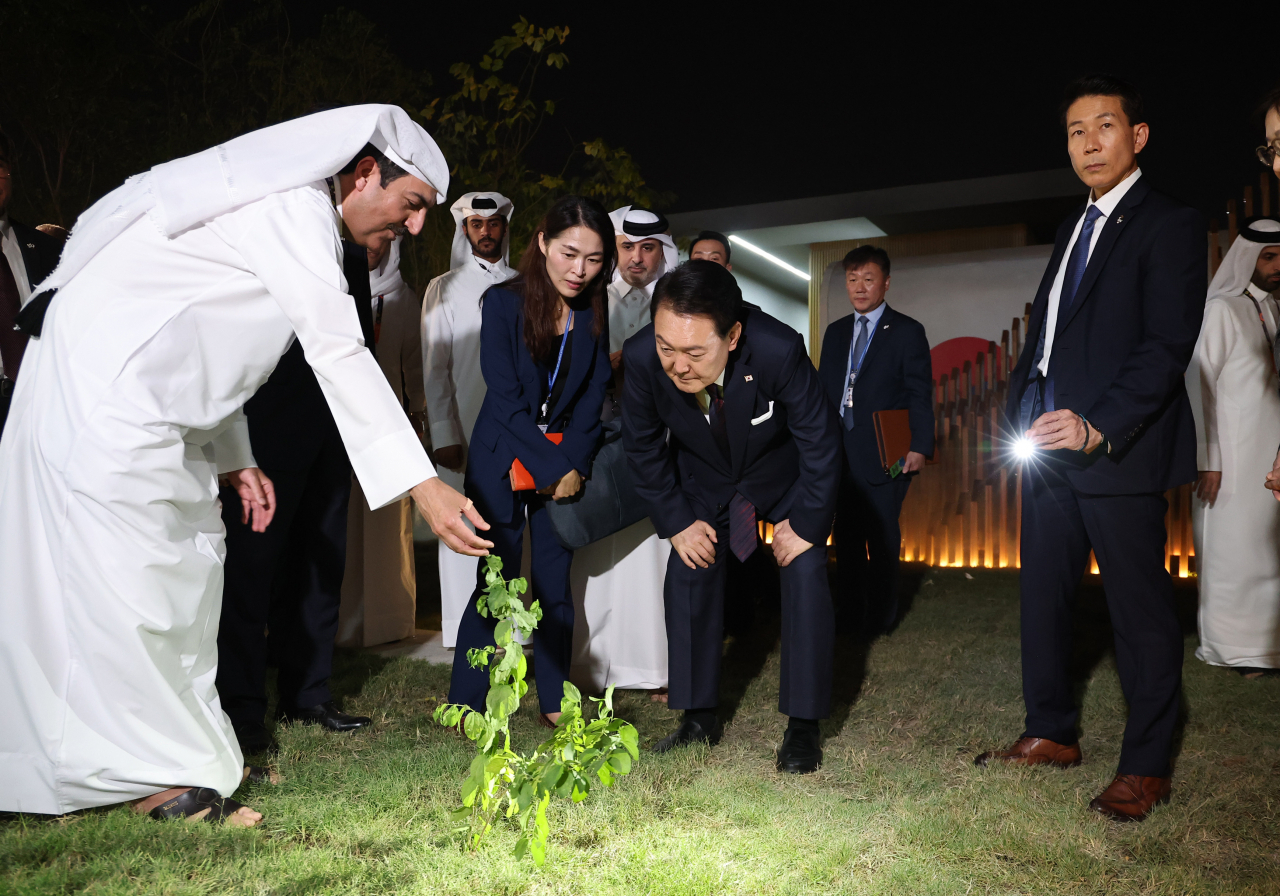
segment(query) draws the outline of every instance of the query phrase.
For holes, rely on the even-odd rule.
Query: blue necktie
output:
[[[845,386],[845,391],[842,397],[842,421],[847,430],[854,428],[854,421],[853,410],[846,399],[852,386],[852,381],[859,368],[867,347],[868,339],[868,332],[867,327],[869,320],[867,316],[859,316],[856,322],[857,330],[856,337],[851,348],[850,359],[850,377]]]
[[[1070,310],[1086,269],[1095,226],[1102,213],[1097,205],[1090,205],[1087,209],[1081,231],[1071,251],[1064,274],[1059,300],[1057,320],[1061,321]],[[1047,333],[1048,315],[1047,310],[1032,363],[1032,377],[1029,381],[1028,391],[1023,400],[1023,424],[1028,427],[1042,412],[1055,410],[1052,376],[1046,376],[1043,386],[1042,407],[1039,392],[1041,384],[1035,381],[1039,375],[1038,370],[1043,358]]]

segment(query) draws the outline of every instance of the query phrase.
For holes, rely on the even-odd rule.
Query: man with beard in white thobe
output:
[[[366,647],[402,639],[413,635],[416,605],[416,586],[413,547],[413,512],[409,497],[372,511],[357,480],[353,478],[348,513],[345,575],[342,584],[337,643],[349,647]],[[376,360],[416,431],[422,431],[424,400],[418,298],[402,278],[399,271],[401,240],[394,241],[378,252],[368,249],[370,264],[371,317],[373,322]]]
[[[438,480],[418,438],[364,342],[341,269],[340,227],[362,246],[377,248],[401,232],[419,233],[427,210],[447,191],[448,166],[432,139],[397,106],[366,105],[326,111],[263,129],[131,178],[82,214],[55,270],[20,313],[18,322],[30,336],[8,426],[0,442],[0,633],[0,718],[0,810],[55,814],[128,801],[154,817],[198,817],[249,826],[262,816],[229,798],[248,771],[214,685],[225,538],[217,498],[219,473],[230,479],[256,527],[265,528],[275,508],[271,485],[255,467],[242,408],[297,336],[319,381],[369,502],[376,508],[411,493],[440,538],[460,550],[482,556],[490,545],[462,522],[488,528],[464,497]],[[383,187],[381,169],[407,172]]]
[[[1260,485],[1270,469],[1272,449],[1280,443],[1280,380],[1276,374],[1275,340],[1280,316],[1273,293],[1280,285],[1280,219],[1258,218],[1245,223],[1210,284],[1201,333],[1187,378],[1197,418],[1199,471],[1193,508],[1199,581],[1199,659],[1213,665],[1233,667],[1248,676],[1280,666],[1280,505]]]
[[[654,691],[654,699],[664,700],[668,676],[663,590],[670,543],[659,538],[651,521],[647,518],[575,552],[571,582],[578,622],[574,629],[573,680],[590,692],[599,692],[610,686]],[[620,399],[622,392],[622,348],[626,339],[650,323],[653,290],[659,277],[678,266],[678,253],[664,216],[638,206],[625,206],[610,213],[618,249],[618,266],[608,290],[610,359],[614,370],[614,397]]]
[[[480,366],[481,297],[488,288],[515,276],[509,265],[509,232],[513,203],[497,192],[470,192],[459,198],[451,208],[455,223],[450,270],[429,282],[422,305],[421,335],[428,429],[435,463],[441,479],[461,491],[472,430],[487,391]],[[454,648],[461,615],[476,586],[476,560],[456,554],[441,543],[438,554],[443,646]],[[530,551],[527,540],[523,554],[527,568]]]

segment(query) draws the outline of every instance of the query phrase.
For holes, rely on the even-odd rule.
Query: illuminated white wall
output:
[[[809,339],[809,316],[807,298],[782,292],[774,287],[755,278],[750,274],[735,267],[734,274],[742,291],[744,300],[760,307],[767,313],[777,318],[799,332],[804,337],[807,348]],[[807,291],[807,284],[797,278],[797,282]]]
[[[931,346],[955,337],[972,336],[999,342],[1002,330],[1009,329],[1013,318],[1022,316],[1026,304],[1033,301],[1053,248],[1050,244],[1023,247],[892,259],[891,285],[886,299],[891,306],[923,323]],[[823,329],[831,321],[851,313],[839,262],[829,265],[824,275],[820,313]]]

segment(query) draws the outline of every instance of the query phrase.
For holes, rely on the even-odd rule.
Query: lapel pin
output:
[[[35,245],[31,243],[26,243],[26,247],[30,249],[34,249]]]
[[[745,375],[744,377],[744,381],[749,382],[753,381],[753,376],[751,375]]]
[[[1122,223],[1124,219],[1124,215],[1122,214],[1117,217],[1115,222],[1116,224],[1120,224]]]

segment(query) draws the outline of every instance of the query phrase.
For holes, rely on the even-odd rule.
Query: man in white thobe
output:
[[[1280,444],[1280,381],[1276,374],[1275,342],[1280,316],[1273,293],[1280,285],[1280,220],[1259,217],[1242,228],[1211,283],[1202,328],[1188,376],[1197,418],[1199,475],[1193,504],[1199,584],[1199,659],[1209,664],[1234,667],[1244,672],[1280,667],[1280,505],[1261,485],[1270,469],[1273,450]]]
[[[416,586],[413,547],[413,511],[409,497],[372,511],[358,481],[353,477],[348,513],[347,552],[336,643],[349,647],[366,647],[402,639],[413,635],[416,605]],[[419,304],[415,294],[399,273],[401,240],[396,240],[379,253],[369,250],[371,299],[377,362],[416,430],[422,430],[424,402],[421,340],[419,336]]]
[[[571,582],[578,622],[574,631],[573,679],[590,692],[601,691],[609,685],[662,692],[667,683],[667,648],[663,592],[670,542],[660,539],[648,518],[575,552]],[[607,291],[609,310],[609,351],[615,374],[615,395],[621,396],[623,342],[651,321],[650,303],[657,280],[678,265],[678,253],[664,216],[638,206],[625,206],[612,212],[619,262]]]
[[[471,192],[460,197],[451,208],[456,227],[452,245],[450,270],[430,281],[423,298],[421,330],[426,407],[433,458],[440,476],[456,489],[462,490],[469,440],[487,390],[480,367],[481,296],[489,288],[516,275],[508,264],[512,202],[497,192]],[[476,586],[477,561],[456,554],[441,544],[438,557],[443,646],[454,648],[460,617]],[[524,555],[528,564],[529,551],[527,543]]]
[[[426,212],[448,188],[448,166],[431,138],[398,107],[365,105],[327,111],[263,129],[132,178],[82,214],[55,270],[18,315],[30,339],[0,451],[0,669],[0,810],[53,814],[138,799],[140,810],[161,813],[209,794],[215,818],[244,775],[242,755],[214,686],[225,538],[217,498],[219,473],[230,479],[256,526],[265,527],[275,509],[270,485],[255,467],[242,408],[297,336],[318,379],[368,500],[376,508],[411,493],[442,540],[480,555],[488,545],[462,522],[486,528],[464,497],[438,480],[418,438],[364,343],[341,269],[340,225],[362,246],[377,248],[400,232],[420,232]],[[261,817],[247,808],[235,808],[228,821],[250,825]]]

